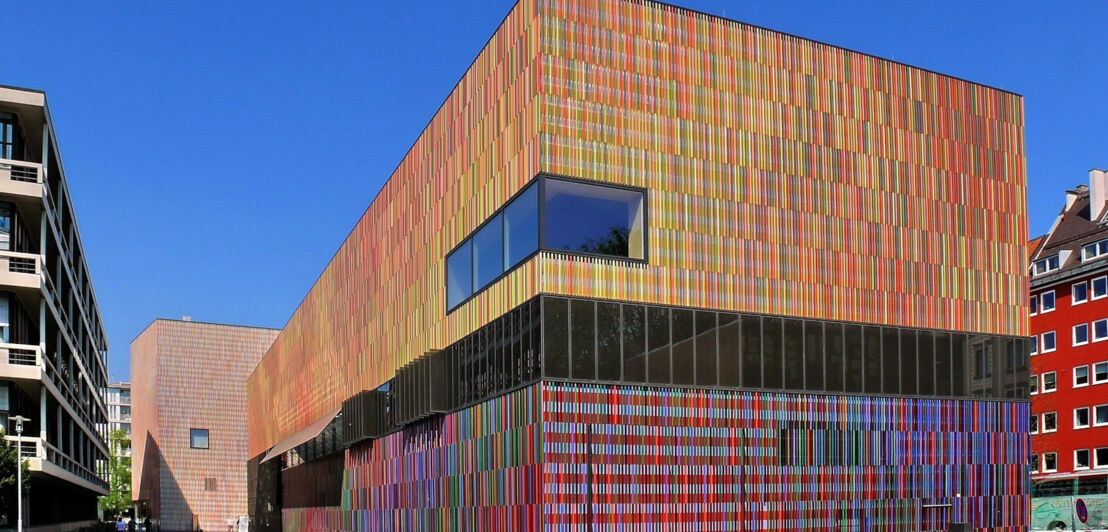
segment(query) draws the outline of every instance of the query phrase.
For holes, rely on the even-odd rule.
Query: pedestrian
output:
[[[127,528],[128,532],[135,532],[137,524],[135,518],[132,517],[128,522],[128,524]]]
[[[148,516],[144,517],[143,526],[143,530],[146,532],[151,532],[152,530],[150,521]]]
[[[126,525],[123,520],[122,516],[118,516],[120,517],[117,517],[116,530],[118,532],[124,532],[126,529]]]

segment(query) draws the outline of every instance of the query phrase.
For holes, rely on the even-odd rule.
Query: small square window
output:
[[[1042,432],[1046,433],[1049,432],[1053,432],[1057,430],[1057,416],[1056,412],[1050,412],[1042,414]]]
[[[1055,294],[1054,290],[1048,290],[1050,291],[1043,292],[1040,297],[1040,312],[1045,313],[1053,311],[1055,308]]]
[[[1073,284],[1071,288],[1071,305],[1077,305],[1088,301],[1088,286],[1086,282],[1083,281],[1079,283]]]
[[[1057,472],[1057,453],[1051,452],[1053,453],[1045,453],[1043,456],[1043,472]]]
[[[1035,414],[1031,414],[1029,421],[1029,431],[1031,434],[1035,434],[1039,432],[1039,417]]]
[[[1056,372],[1048,372],[1043,374],[1042,375],[1042,392],[1045,393],[1052,392],[1056,390]]]
[[[205,491],[217,491],[217,485],[216,478],[212,477],[207,477],[204,479],[205,483]]]
[[[1089,408],[1087,407],[1074,408],[1074,429],[1088,428],[1090,423],[1089,414]]]
[[[1091,282],[1092,284],[1092,294],[1091,299],[1096,300],[1108,296],[1108,276],[1104,276],[1093,279]]]
[[[1031,374],[1030,377],[1030,387],[1029,387],[1031,395],[1037,395],[1039,388],[1039,378],[1037,374]]]
[[[1099,384],[1108,382],[1108,362],[1102,362],[1094,364],[1093,375],[1093,384]]]
[[[1108,425],[1108,404],[1103,405],[1099,405],[1094,407],[1094,426],[1101,426]]]
[[[1102,447],[1095,449],[1095,455],[1094,453],[1095,461],[1094,467],[1099,468],[1108,468],[1108,447]]]
[[[1090,469],[1090,451],[1087,449],[1080,449],[1074,451],[1074,469],[1079,470]]]
[[[1053,330],[1042,334],[1041,353],[1047,353],[1052,352],[1056,350],[1056,334]]]
[[[196,449],[209,449],[209,433],[207,429],[198,429],[194,428],[190,430],[190,447]]]
[[[1078,366],[1073,369],[1073,386],[1074,388],[1086,386],[1089,384],[1089,366]]]
[[[1084,323],[1073,326],[1072,345],[1075,346],[1086,345],[1089,341],[1089,331],[1088,324]]]

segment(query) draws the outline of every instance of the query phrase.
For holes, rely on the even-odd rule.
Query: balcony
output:
[[[0,376],[10,378],[37,380],[41,378],[41,351],[39,346],[35,345],[14,344],[0,342]]]
[[[0,285],[11,287],[17,287],[37,290],[41,289],[43,282],[41,266],[41,256],[36,254],[24,253],[9,251],[0,251]]]
[[[41,472],[85,487],[103,495],[107,494],[108,483],[102,479],[94,472],[78,463],[52,445],[38,437],[5,435],[4,439],[15,444],[19,441],[21,457],[28,461],[28,468],[32,471]]]
[[[4,159],[0,159],[0,193],[39,198],[43,196],[42,177],[42,165],[37,163]]]

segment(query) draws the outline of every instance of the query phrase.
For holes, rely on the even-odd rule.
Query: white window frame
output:
[[[1052,433],[1058,431],[1057,415],[1057,411],[1051,412],[1046,412],[1041,415],[1041,424],[1040,433]],[[1048,415],[1053,416],[1055,420],[1055,426],[1053,429],[1047,430],[1045,421]]]
[[[1038,354],[1039,344],[1039,335],[1033,335],[1030,337],[1031,343],[1031,350],[1029,354],[1033,356]]]
[[[1047,473],[1053,472],[1057,472],[1058,463],[1057,454],[1056,452],[1052,452],[1048,453],[1043,453],[1042,464],[1042,472]],[[1047,463],[1047,456],[1051,456],[1052,454],[1054,458],[1055,465],[1053,469],[1048,469],[1046,465]]]
[[[1098,241],[1083,245],[1082,244],[1081,250],[1082,262],[1097,259],[1106,255],[1108,255],[1108,253],[1100,253],[1100,245],[1108,242],[1108,239],[1103,239]],[[1097,251],[1092,254],[1087,254],[1087,248],[1091,246]]]
[[[1098,323],[1105,322],[1106,326],[1106,329],[1108,329],[1108,318],[1093,321],[1090,326],[1090,330],[1092,341],[1093,343],[1108,340],[1108,335],[1101,337],[1096,337],[1097,325]]]
[[[1108,361],[1103,361],[1092,364],[1092,369],[1090,373],[1091,382],[1095,385],[1095,384],[1099,384],[1108,383]],[[1097,370],[1096,372],[1097,366],[1104,366],[1106,371],[1105,372],[1105,378],[1102,380],[1097,380]]]
[[[1038,473],[1040,465],[1040,455],[1032,452],[1031,457],[1031,473]]]
[[[1057,350],[1057,338],[1056,331],[1050,331],[1042,333],[1042,339],[1040,347],[1040,354],[1043,354],[1053,352]],[[1054,347],[1047,349],[1045,340],[1048,335],[1052,337],[1053,341]]]
[[[1090,408],[1086,406],[1087,407],[1080,407],[1074,408],[1073,419],[1073,426],[1074,430],[1085,429],[1090,427],[1092,420]],[[1083,425],[1079,424],[1078,419],[1078,412],[1082,410],[1086,411],[1086,417],[1089,423]]]
[[[1090,291],[1087,280],[1076,283],[1071,284],[1071,306],[1083,304],[1089,301]],[[1080,300],[1076,300],[1074,295],[1075,293],[1074,288],[1080,285],[1085,287],[1085,299]]]
[[[1097,451],[1104,449],[1108,449],[1108,447],[1099,447],[1091,450],[1092,452],[1091,461],[1094,469],[1103,469],[1108,468],[1108,462],[1104,463],[1099,463],[1097,460]]]
[[[1091,332],[1089,329],[1089,323],[1081,323],[1073,326],[1072,329],[1072,346],[1076,347],[1077,346],[1087,345],[1091,339]],[[1085,341],[1078,341],[1076,333],[1079,328],[1084,328],[1085,332]]]
[[[1108,275],[1104,276],[1101,276],[1094,278],[1089,281],[1090,285],[1090,289],[1089,300],[1096,300],[1108,297]],[[1096,295],[1095,286],[1097,281],[1103,280],[1106,287],[1105,294],[1098,296]]]
[[[1037,395],[1039,390],[1040,382],[1038,374],[1030,374],[1030,395]]]
[[[1091,469],[1093,460],[1092,453],[1090,449],[1074,449],[1074,459],[1073,463],[1074,465],[1073,470],[1086,470]],[[1083,451],[1087,454],[1086,466],[1079,466],[1078,464],[1077,453]]]
[[[1090,385],[1091,381],[1090,367],[1087,365],[1080,365],[1082,366],[1077,366],[1072,369],[1072,373],[1073,383],[1072,388],[1078,388],[1085,387]],[[1085,383],[1078,383],[1077,379],[1078,375],[1077,369],[1085,369]]]
[[[1040,416],[1037,414],[1031,414],[1029,421],[1029,434],[1038,434],[1040,425],[1039,420]]]
[[[1092,426],[1099,427],[1108,426],[1108,421],[1098,423],[1097,418],[1097,409],[1102,408],[1108,409],[1108,403],[1103,404],[1092,406],[1090,414],[1091,414],[1090,421],[1092,422]]]
[[[1039,314],[1044,314],[1052,312],[1056,309],[1057,303],[1057,297],[1054,289],[1045,291],[1040,294]],[[1048,310],[1045,304],[1045,295],[1051,294],[1053,302],[1052,305]]]
[[[1040,390],[1042,394],[1051,393],[1057,391],[1057,375],[1055,371],[1041,373],[1040,378],[1041,386],[1041,390]],[[1049,375],[1054,376],[1054,385],[1051,389],[1047,389],[1046,386],[1047,379],[1045,377]]]

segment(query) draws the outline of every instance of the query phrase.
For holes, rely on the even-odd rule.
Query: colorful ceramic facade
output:
[[[505,487],[487,513],[464,482],[447,507],[521,528],[539,521],[552,530],[577,529],[627,511],[669,520],[674,513],[628,499],[595,503],[585,518],[559,506],[565,468],[581,473],[580,455],[560,452],[557,441],[581,430],[546,417],[571,389],[556,380],[607,380],[613,396],[701,397],[721,402],[718,431],[730,427],[743,437],[759,423],[728,425],[727,401],[755,401],[758,414],[770,418],[789,401],[797,401],[796,415],[827,407],[827,426],[847,426],[850,409],[878,409],[876,424],[893,423],[882,408],[964,413],[981,424],[950,434],[999,442],[979,457],[996,467],[950,473],[969,482],[942,519],[965,518],[1000,529],[1019,529],[1020,519],[983,518],[987,508],[1026,509],[1026,451],[1020,425],[1007,418],[1028,410],[1016,397],[1026,382],[1026,356],[1012,339],[1027,333],[1025,186],[1022,101],[1019,95],[829,45],[653,2],[525,0],[514,7],[397,168],[248,380],[250,456],[260,459],[330,414],[355,393],[378,389],[423,354],[447,350],[462,383],[456,411],[430,421],[447,427],[409,450],[434,465],[438,439],[463,438],[449,423],[476,408],[499,408],[498,389],[542,404],[519,407],[544,421],[524,432],[542,439],[543,480],[535,481],[528,464],[496,471]],[[911,329],[911,366],[958,376],[982,369],[963,392],[898,386],[891,394],[937,398],[883,398],[882,375],[850,397],[722,391],[724,363],[740,351],[713,344],[711,383],[694,392],[680,391],[685,351],[679,350],[678,316],[700,309],[742,314],[775,327],[781,316],[847,327],[871,326]],[[507,214],[502,210],[541,175],[642,192],[645,257],[606,257],[551,248],[542,223],[539,249],[466,297],[448,304],[449,258]],[[721,464],[719,474],[730,500],[657,492],[659,504],[691,504],[676,514],[690,527],[751,526],[761,520],[835,528],[857,511],[894,529],[902,516],[929,519],[892,503],[844,507],[862,488],[899,494],[908,479],[886,475],[969,463],[939,430],[913,428],[933,435],[940,448],[863,459],[815,471],[779,471],[792,481],[738,468],[773,464]],[[474,369],[474,353],[493,352],[488,339],[519,324],[501,317],[541,294],[674,309],[672,356],[666,346],[667,381],[645,393],[627,385],[627,368],[605,375],[604,357],[593,358],[595,371],[576,373],[578,350],[536,342],[538,354],[512,347]],[[346,529],[407,529],[398,512],[420,502],[354,495],[329,510],[285,509],[285,526],[322,526]],[[642,449],[647,454],[684,456],[691,470],[701,467],[696,453],[745,453],[727,443],[696,443],[704,412],[680,411],[692,416],[664,434],[680,444]],[[391,480],[356,475],[396,438],[418,441],[427,429],[415,425],[345,453],[348,490],[385,490]],[[758,495],[736,491],[748,474],[761,485],[796,490],[819,484],[835,494],[823,504],[797,496],[772,512],[751,506]],[[1006,350],[934,348],[931,331],[1007,338]],[[788,386],[788,363],[782,383],[759,378],[756,387],[848,393],[854,368],[845,362],[846,390],[825,386]],[[629,438],[620,423],[594,425],[594,438]],[[865,340],[835,337],[835,350],[860,353]],[[562,348],[570,359],[565,373],[553,371],[551,353]],[[946,487],[907,496],[912,501],[948,498]],[[662,530],[674,522],[654,521],[612,529]],[[568,342],[598,342],[590,333],[570,332]],[[545,224],[553,202],[541,194],[539,214]],[[533,356],[542,364],[543,383],[534,385]],[[630,484],[612,479],[608,488],[634,491]],[[597,332],[604,335],[601,308],[595,305]],[[518,458],[539,450],[497,450]],[[893,466],[902,459],[922,469]],[[492,475],[483,468],[464,475]]]

